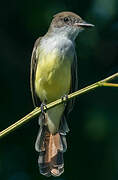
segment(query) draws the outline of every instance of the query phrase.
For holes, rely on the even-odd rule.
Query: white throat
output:
[[[71,26],[62,26],[64,27],[57,28],[53,28],[50,33],[50,35],[53,35],[51,36],[57,35],[61,37],[65,37],[73,41],[75,40],[77,36],[80,31],[79,28],[78,28]]]
[[[59,33],[55,34],[54,34],[48,37],[47,35],[46,37],[44,36],[41,42],[41,44],[40,48],[46,52],[47,53],[54,51],[58,51],[61,56],[68,56],[72,57],[74,56],[75,48],[74,41],[73,41],[63,34]]]

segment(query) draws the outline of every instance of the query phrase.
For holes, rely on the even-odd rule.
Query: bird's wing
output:
[[[75,51],[74,58],[71,68],[71,85],[70,92],[68,93],[70,93],[74,92],[78,90],[78,69],[77,56]],[[66,105],[65,112],[64,113],[66,117],[67,117],[67,116],[72,110],[75,102],[75,98],[72,99],[67,102],[67,107]]]
[[[38,96],[36,95],[35,90],[35,76],[37,67],[38,57],[38,56],[36,52],[37,52],[37,49],[40,43],[40,41],[42,37],[39,37],[36,41],[34,45],[33,51],[32,54],[31,61],[30,76],[30,85],[32,97],[34,106],[40,106],[41,102]]]

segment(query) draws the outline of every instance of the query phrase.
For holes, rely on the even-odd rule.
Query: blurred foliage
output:
[[[50,1],[34,0],[14,0],[10,1],[1,1],[0,12],[0,64],[1,62],[0,79],[0,130],[2,130],[22,117],[33,109],[30,91],[29,81],[30,59],[34,42],[40,36],[44,35],[47,31],[53,15],[61,11],[72,11],[80,15],[84,19],[89,22],[95,24],[95,28],[80,34],[76,42],[76,48],[78,56],[79,72],[79,88],[80,88],[99,80],[118,71],[118,0],[78,0],[68,0],[58,1],[54,0]],[[111,180],[118,180],[118,174],[118,118],[117,102],[118,98],[118,89],[112,88],[100,88],[82,96],[78,97],[75,107],[69,118],[70,133],[68,135],[68,151],[64,154],[65,160],[65,173],[57,180],[70,180],[74,179],[91,180],[100,180],[104,179]],[[0,180],[42,180],[46,178],[39,174],[37,162],[38,154],[35,152],[34,145],[38,130],[37,119],[36,117],[34,120],[7,136],[0,140]]]

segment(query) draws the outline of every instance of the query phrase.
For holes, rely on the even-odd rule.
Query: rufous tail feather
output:
[[[48,126],[42,126],[44,127],[40,127],[39,135],[38,135],[35,146],[36,149],[39,153],[38,163],[39,165],[40,173],[46,176],[60,176],[64,171],[64,165],[63,154],[66,150],[67,147],[66,142],[65,135],[59,133],[59,132],[53,135],[54,134],[50,133],[47,127]]]

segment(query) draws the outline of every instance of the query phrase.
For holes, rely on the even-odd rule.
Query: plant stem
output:
[[[118,84],[110,83],[102,83],[102,86],[111,87],[118,87]]]
[[[105,82],[115,79],[117,76],[118,78],[118,73],[116,73],[104,79],[93,84],[79,90],[68,95],[68,100],[73,98],[79,95],[83,94],[92,90],[98,87],[106,86],[109,87],[118,87],[118,84],[108,83]],[[41,108],[40,107],[36,107],[35,109],[24,117],[19,120],[5,129],[0,132],[0,138],[1,138],[6,135],[10,133],[25,123],[26,123],[33,118],[37,116],[41,112]],[[47,109],[49,109],[60,104],[65,101],[66,101],[66,98],[64,98],[62,102],[62,99],[59,99],[46,105],[47,107]],[[44,108],[45,110],[45,107]]]

